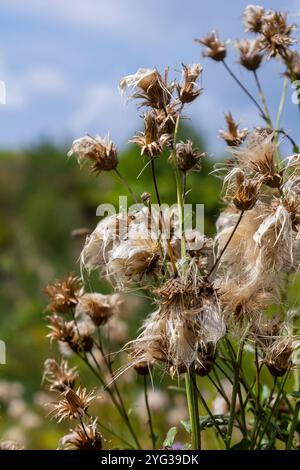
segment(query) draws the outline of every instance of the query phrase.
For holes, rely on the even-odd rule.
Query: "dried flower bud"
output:
[[[237,129],[239,124],[235,122],[233,118],[231,113],[226,114],[225,112],[225,118],[228,130],[220,130],[219,132],[219,136],[224,140],[225,140],[228,145],[234,147],[240,145],[246,137],[248,133],[248,129],[245,128],[241,130]]]
[[[259,186],[257,182],[249,181],[245,181],[243,172],[239,171],[236,175],[237,185],[237,189],[233,196],[232,200],[237,209],[244,211],[252,209],[256,203],[258,196],[258,192]]]
[[[236,47],[238,51],[239,55],[239,60],[238,62],[248,70],[253,71],[257,70],[260,66],[263,58],[263,54],[261,52],[261,43],[259,39],[251,40],[244,39],[236,42]]]
[[[194,64],[187,66],[183,64],[182,81],[182,85],[177,85],[177,89],[179,100],[183,103],[189,103],[196,99],[200,94],[202,90],[197,84],[197,81],[203,69],[200,64]]]
[[[151,367],[149,363],[145,361],[140,361],[142,362],[139,362],[134,365],[134,369],[137,373],[138,375],[145,376],[149,375],[150,371],[150,367]]]
[[[97,174],[103,171],[110,171],[115,169],[118,164],[118,156],[116,147],[107,135],[104,139],[99,136],[91,137],[93,136],[85,136],[74,141],[68,154],[68,158],[74,154],[77,154],[77,160],[80,165],[88,160],[91,164],[91,171]]]
[[[139,69],[135,74],[124,77],[119,84],[119,89],[122,95],[130,87],[134,92],[129,97],[133,99],[142,99],[142,105],[149,106],[156,109],[165,109],[170,102],[172,97],[172,93],[174,86],[173,84],[168,84],[167,77],[168,79],[168,70],[166,70],[164,80],[156,69]]]
[[[201,352],[195,365],[195,373],[200,376],[203,377],[209,374],[211,371],[214,365],[215,361],[215,351],[211,351],[213,352]]]
[[[76,306],[83,291],[83,287],[79,277],[74,276],[74,274],[69,274],[67,278],[66,278],[61,281],[57,281],[53,283],[49,283],[46,287],[44,291],[50,298],[53,301],[47,306],[47,310],[54,313],[55,312],[64,313],[68,312]]]
[[[69,368],[68,363],[64,360],[62,360],[60,365],[53,359],[46,359],[44,366],[44,370],[43,381],[46,380],[50,385],[50,391],[54,391],[63,392],[67,388],[74,388],[75,383],[78,377],[77,368]]]
[[[176,145],[176,162],[179,169],[184,172],[194,169],[201,169],[201,161],[205,154],[206,153],[201,153],[193,148],[193,144],[191,140],[187,140],[186,142],[181,142]]]
[[[167,134],[160,135],[157,122],[156,115],[154,111],[150,111],[144,114],[144,132],[141,132],[135,136],[133,138],[130,142],[137,144],[141,149],[141,155],[146,155],[152,157],[159,155],[162,152],[163,148],[169,144],[171,139],[171,136]]]
[[[261,32],[262,25],[265,13],[265,9],[261,6],[249,5],[245,8],[243,15],[243,21],[245,29],[248,32],[253,32],[257,33]]]
[[[54,402],[54,408],[50,414],[54,417],[60,422],[69,419],[78,419],[86,414],[91,402],[94,400],[95,396],[94,392],[87,392],[86,388],[79,387],[76,392],[69,388],[64,392],[62,394],[62,399],[58,402]]]
[[[108,320],[114,315],[118,315],[120,304],[122,303],[119,294],[105,295],[98,293],[87,293],[82,296],[76,308],[75,316],[87,315],[92,321],[96,326],[101,326],[107,323]]]
[[[196,42],[198,42],[203,45],[206,46],[206,50],[202,53],[204,57],[209,57],[216,61],[222,61],[225,59],[226,55],[226,50],[225,43],[220,41],[220,40],[217,35],[216,32],[212,31],[213,32],[209,33],[204,37],[199,39],[195,39]]]
[[[92,417],[89,423],[78,426],[68,434],[62,437],[59,442],[59,449],[74,450],[89,450],[102,451],[102,438],[101,434],[98,429],[97,422],[97,418],[93,420]]]

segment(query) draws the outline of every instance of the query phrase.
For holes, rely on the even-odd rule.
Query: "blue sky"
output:
[[[57,143],[68,143],[87,132],[103,135],[109,131],[119,146],[123,146],[139,127],[138,113],[133,103],[126,105],[119,95],[117,87],[120,78],[135,71],[140,67],[156,67],[161,70],[168,66],[179,77],[180,64],[199,62],[204,66],[202,84],[205,90],[202,96],[188,108],[188,113],[195,128],[203,133],[211,153],[218,153],[224,146],[216,136],[223,123],[223,113],[230,109],[243,127],[262,124],[252,105],[232,81],[220,64],[201,57],[201,47],[192,40],[213,29],[217,29],[222,38],[234,40],[244,35],[240,19],[243,9],[249,2],[241,0],[226,2],[219,0],[139,0],[2,0],[0,6],[1,21],[0,36],[0,79],[5,80],[7,91],[7,105],[0,105],[0,147],[20,148],[37,142],[43,137],[51,138]],[[264,67],[261,77],[271,107],[275,112],[280,94],[280,73],[283,67],[273,62]],[[297,22],[300,9],[300,0],[266,1],[262,3],[266,8],[283,8],[288,11],[292,22]],[[284,117],[287,129],[296,137],[299,127],[296,105],[291,105],[289,88],[288,104]],[[252,78],[234,62],[236,58],[233,52],[229,58],[239,78],[254,90]]]

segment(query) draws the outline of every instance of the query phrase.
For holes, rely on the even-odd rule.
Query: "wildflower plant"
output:
[[[182,65],[181,76],[170,79],[170,70],[142,69],[120,80],[119,89],[126,99],[135,101],[142,114],[143,129],[129,141],[138,147],[152,181],[141,196],[135,193],[118,169],[118,150],[109,137],[86,136],[74,141],[68,156],[75,155],[80,165],[86,163],[96,175],[108,171],[115,172],[136,204],[135,210],[127,213],[120,212],[101,219],[94,231],[87,236],[80,257],[81,279],[73,275],[48,285],[46,292],[51,298],[47,310],[50,341],[59,343],[62,356],[74,354],[88,366],[103,394],[107,395],[128,430],[126,439],[118,434],[111,424],[102,423],[100,406],[96,417],[89,411],[97,393],[75,384],[79,381],[79,370],[69,367],[65,357],[59,363],[52,359],[46,360],[44,379],[51,391],[59,395],[51,415],[59,421],[70,420],[76,425],[59,443],[59,448],[103,449],[102,432],[109,440],[109,432],[120,441],[120,446],[141,449],[145,441],[137,431],[134,407],[120,391],[118,382],[124,371],[133,368],[143,379],[151,445],[155,448],[164,438],[155,427],[149,403],[147,387],[156,369],[162,374],[168,374],[182,393],[184,383],[189,418],[184,424],[188,438],[182,443],[186,448],[199,449],[206,446],[205,434],[208,428],[213,430],[218,448],[289,449],[298,447],[300,395],[297,353],[299,346],[298,306],[290,309],[289,286],[297,281],[300,258],[300,166],[298,145],[280,123],[288,83],[299,78],[299,55],[295,49],[296,27],[285,13],[250,5],[244,10],[243,23],[248,37],[233,43],[240,64],[252,76],[257,88],[257,96],[253,96],[227,63],[228,44],[214,31],[195,41],[205,47],[202,55],[219,67],[223,65],[257,110],[264,123],[260,128],[255,122],[252,129],[241,129],[230,112],[225,115],[226,127],[218,136],[227,143],[229,158],[215,167],[215,175],[223,180],[223,208],[217,221],[215,238],[208,238],[196,228],[186,230],[184,207],[188,197],[189,172],[199,172],[206,155],[195,147],[191,139],[178,141],[178,131],[190,105],[202,98],[201,75],[206,71],[201,64]],[[153,311],[144,320],[135,338],[123,343],[116,353],[129,355],[126,361],[116,370],[106,328],[113,320],[120,319],[125,293],[139,288],[153,302]],[[268,60],[277,60],[282,67],[283,92],[276,120],[268,106],[258,75],[259,68]],[[163,159],[176,181],[175,208],[164,208],[157,180],[156,160]],[[112,294],[89,292],[88,276],[94,270],[112,286]],[[203,389],[204,376],[214,390],[217,410]],[[292,146],[288,156],[280,154],[283,139]]]

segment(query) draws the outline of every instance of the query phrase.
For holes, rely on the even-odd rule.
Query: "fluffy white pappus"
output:
[[[112,249],[114,244],[120,239],[121,232],[127,233],[127,216],[124,214],[116,214],[106,217],[99,222],[96,228],[86,239],[86,241],[80,256],[81,267],[89,271],[97,269],[102,269],[106,266],[110,250]]]
[[[107,265],[107,274],[109,278],[115,282],[117,286],[121,289],[135,281],[141,281],[147,277],[147,275],[151,276],[158,269],[160,254],[158,242],[156,240],[134,237],[135,238],[124,241],[114,248],[112,250]]]

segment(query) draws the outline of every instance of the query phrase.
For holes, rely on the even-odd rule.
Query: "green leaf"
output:
[[[295,153],[299,153],[299,148],[296,144],[294,147],[293,145],[293,152]]]
[[[249,450],[249,449],[251,445],[251,441],[247,439],[242,439],[241,441],[230,448],[232,450]]]
[[[190,433],[191,435],[191,425],[189,420],[182,420],[180,421],[182,425],[189,435]]]
[[[289,394],[289,395],[293,397],[294,398],[299,399],[300,397],[300,392],[298,391],[294,391]]]
[[[177,428],[175,427],[171,427],[173,428],[170,428],[163,443],[163,446],[166,447],[172,447],[172,446],[174,442],[175,437],[177,433]]]

